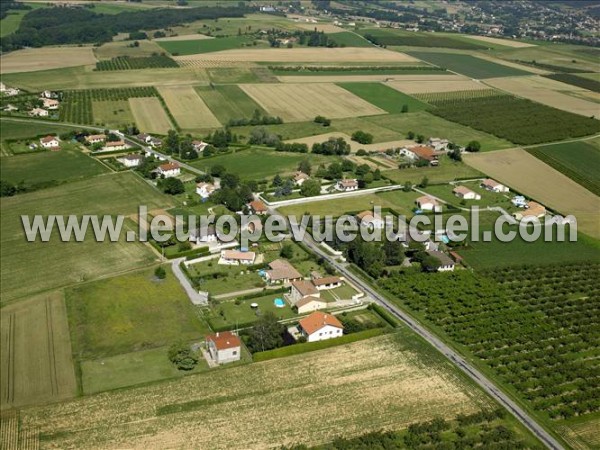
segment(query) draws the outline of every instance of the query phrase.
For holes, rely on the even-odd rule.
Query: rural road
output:
[[[309,234],[305,234],[304,243],[309,249],[332,265],[335,269],[393,315],[401,320],[420,336],[432,345],[449,360],[477,384],[493,398],[506,408],[511,414],[537,437],[547,447],[554,450],[563,450],[563,446],[541,426],[524,410],[499,389],[489,379],[431,332],[408,314],[392,303],[351,271],[347,263],[342,263],[322,250],[317,242],[315,242]],[[268,214],[282,216],[275,210],[270,208]]]
[[[194,288],[191,283],[183,272],[180,266],[181,262],[185,261],[185,258],[179,258],[172,260],[172,269],[173,273],[178,280],[182,287],[185,291],[189,298],[192,303],[197,306],[207,306],[207,302],[205,298],[199,295],[199,294]]]

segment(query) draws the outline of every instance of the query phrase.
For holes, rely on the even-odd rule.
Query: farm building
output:
[[[197,183],[196,188],[196,192],[202,199],[206,199],[210,197],[214,192],[216,188],[214,184],[205,182],[200,182],[202,183]]]
[[[56,149],[60,148],[60,141],[57,137],[49,135],[40,139],[40,143],[43,148]]]
[[[452,191],[455,196],[462,199],[467,200],[479,200],[481,199],[481,195],[464,186],[457,186]]]
[[[453,271],[455,266],[455,262],[446,254],[440,251],[433,250],[426,253],[440,261],[440,265],[435,269],[439,272],[449,271]]]
[[[254,264],[257,255],[253,252],[245,252],[234,250],[222,250],[218,264],[225,265],[249,265]]]
[[[224,364],[240,360],[241,354],[241,342],[239,337],[230,331],[224,331],[209,335],[206,336],[206,343],[209,355],[218,364]]]
[[[426,146],[415,146],[408,148],[402,148],[399,153],[402,156],[404,156],[414,161],[419,160],[423,160],[428,161],[430,165],[434,166],[438,165],[438,154],[433,148]]]
[[[130,154],[117,158],[117,161],[124,165],[126,167],[130,168],[139,166],[142,162],[143,160],[143,156],[136,154]]]
[[[165,178],[174,177],[180,175],[181,171],[179,163],[174,162],[170,162],[160,165],[157,170],[157,171],[160,176],[164,176]]]
[[[267,207],[262,201],[258,200],[255,200],[249,203],[249,207],[252,213],[258,215],[263,215],[267,213],[268,209]]]
[[[86,142],[87,142],[91,144],[103,143],[106,139],[106,135],[104,134],[99,134],[95,135],[89,135],[85,137]]]
[[[506,186],[492,179],[487,179],[483,180],[481,184],[481,187],[487,190],[498,193],[504,193],[509,192],[509,188]]]
[[[384,221],[380,215],[369,211],[363,211],[356,216],[361,226],[370,227],[377,229],[384,229]]]
[[[521,220],[529,218],[540,218],[546,216],[546,208],[542,205],[533,201],[529,201],[526,205],[524,210],[516,212],[512,215],[518,220]]]
[[[335,276],[326,277],[312,278],[312,282],[316,289],[320,291],[325,290],[334,289],[342,286],[343,282],[342,278]]]
[[[343,179],[338,181],[336,185],[336,189],[343,192],[347,192],[354,191],[358,190],[358,181],[355,179]]]
[[[301,186],[304,182],[310,178],[306,173],[299,171],[297,171],[294,175],[293,180],[296,185]]]
[[[277,259],[269,263],[270,270],[265,270],[265,277],[268,282],[273,283],[290,283],[290,282],[302,280],[302,275],[287,261],[283,259]]]
[[[417,198],[415,202],[420,210],[425,211],[442,212],[442,205],[434,198],[427,196],[422,196]]]
[[[218,240],[218,234],[215,226],[216,225],[212,224],[206,227],[201,227],[195,230],[190,231],[190,240],[198,244],[204,243],[217,242]]]
[[[300,331],[306,338],[308,342],[314,342],[343,336],[343,325],[335,316],[318,311],[311,314],[307,317],[299,321],[299,327]]]

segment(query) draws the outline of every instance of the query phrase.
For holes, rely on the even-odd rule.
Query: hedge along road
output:
[[[343,264],[319,248],[319,244],[315,242],[309,234],[305,234],[303,242],[309,249],[332,265],[336,270],[375,300],[379,304],[410,327],[415,332],[434,347],[493,398],[506,408],[520,422],[529,430],[547,447],[554,450],[565,450],[562,445],[524,410],[499,389],[477,369],[471,365],[440,339],[405,312],[390,302],[363,280],[350,271],[347,264]],[[287,225],[287,220],[274,209],[269,207],[268,214],[282,217]]]

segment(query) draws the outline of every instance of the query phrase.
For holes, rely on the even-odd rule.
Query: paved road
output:
[[[172,260],[172,270],[174,274],[190,299],[193,304],[199,306],[206,306],[207,302],[205,298],[199,295],[181,269],[180,264],[181,262],[185,261],[185,258],[179,258]]]
[[[527,428],[535,435],[549,448],[555,450],[562,450],[563,446],[541,426],[524,410],[513,401],[478,370],[465,360],[441,340],[409,315],[388,300],[351,271],[348,263],[342,263],[322,250],[319,244],[312,239],[307,232],[303,242],[316,254],[326,260],[340,273],[393,315],[401,320],[415,332],[431,344],[456,366],[480,386],[485,391],[507,409]],[[276,210],[270,209],[269,214],[280,215]]]

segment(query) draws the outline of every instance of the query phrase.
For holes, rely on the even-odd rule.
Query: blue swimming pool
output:
[[[278,308],[282,308],[285,307],[285,303],[283,299],[281,298],[277,298],[273,300],[274,305]]]
[[[450,241],[449,237],[445,235],[444,234],[441,238],[441,239],[444,244],[448,244]]]

